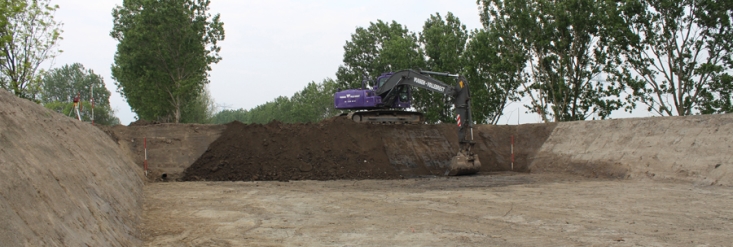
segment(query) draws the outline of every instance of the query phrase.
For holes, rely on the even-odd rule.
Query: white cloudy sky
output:
[[[214,65],[210,75],[210,91],[217,104],[228,109],[251,108],[280,96],[290,96],[312,81],[319,82],[326,78],[334,78],[336,70],[342,62],[343,46],[357,26],[365,27],[377,20],[390,21],[394,20],[408,27],[410,31],[419,32],[430,14],[453,12],[470,30],[481,27],[475,0],[374,0],[367,1],[317,0],[299,1],[287,0],[211,0],[211,13],[220,13],[225,26],[226,38],[221,44],[223,61]],[[53,0],[61,7],[56,13],[56,20],[63,23],[63,39],[59,45],[64,52],[56,58],[50,67],[56,67],[77,62],[103,76],[108,89],[112,92],[111,103],[121,121],[125,125],[134,120],[135,115],[116,90],[110,73],[117,42],[109,36],[113,20],[111,13],[114,7],[122,4],[122,0]],[[515,103],[505,111],[506,117],[500,123],[516,123],[521,103]],[[522,123],[539,121],[538,116],[525,114],[521,118]]]

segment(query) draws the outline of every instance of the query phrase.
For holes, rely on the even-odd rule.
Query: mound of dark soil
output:
[[[186,170],[182,180],[188,181],[205,180],[210,181],[315,180],[354,179],[393,179],[402,177],[391,164],[385,151],[381,136],[377,134],[383,126],[356,123],[342,118],[332,118],[319,123],[301,124],[284,124],[276,121],[265,125],[255,124],[246,125],[239,122],[231,122],[218,140],[213,142],[205,153]]]
[[[156,121],[148,121],[143,119],[139,119],[139,120],[132,122],[127,126],[142,126],[153,125],[160,124],[160,122]]]

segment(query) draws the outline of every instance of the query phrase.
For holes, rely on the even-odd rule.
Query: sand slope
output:
[[[0,90],[0,223],[0,246],[136,246],[142,244],[138,228],[142,207],[142,172],[108,135],[88,123],[82,123],[48,110],[37,104],[16,97],[4,90]]]
[[[533,172],[548,171],[595,176],[616,177],[638,179],[670,179],[688,181],[698,184],[732,186],[733,182],[733,114],[679,117],[647,118],[559,123],[550,136],[540,149],[531,166]]]

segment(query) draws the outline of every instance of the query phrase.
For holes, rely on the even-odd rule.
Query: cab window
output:
[[[389,77],[384,77],[380,79],[379,79],[378,83],[378,87],[380,87],[381,88],[387,80],[388,78]]]

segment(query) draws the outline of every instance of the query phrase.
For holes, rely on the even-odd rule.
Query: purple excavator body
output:
[[[393,73],[389,73],[384,73],[377,78],[377,82],[372,89],[368,89],[367,85],[363,81],[361,89],[349,89],[336,92],[334,96],[334,104],[336,109],[361,110],[381,109],[388,108],[396,108],[405,109],[411,107],[409,87],[403,94],[403,97],[398,97],[392,105],[384,106],[382,101],[382,97],[374,93]]]

